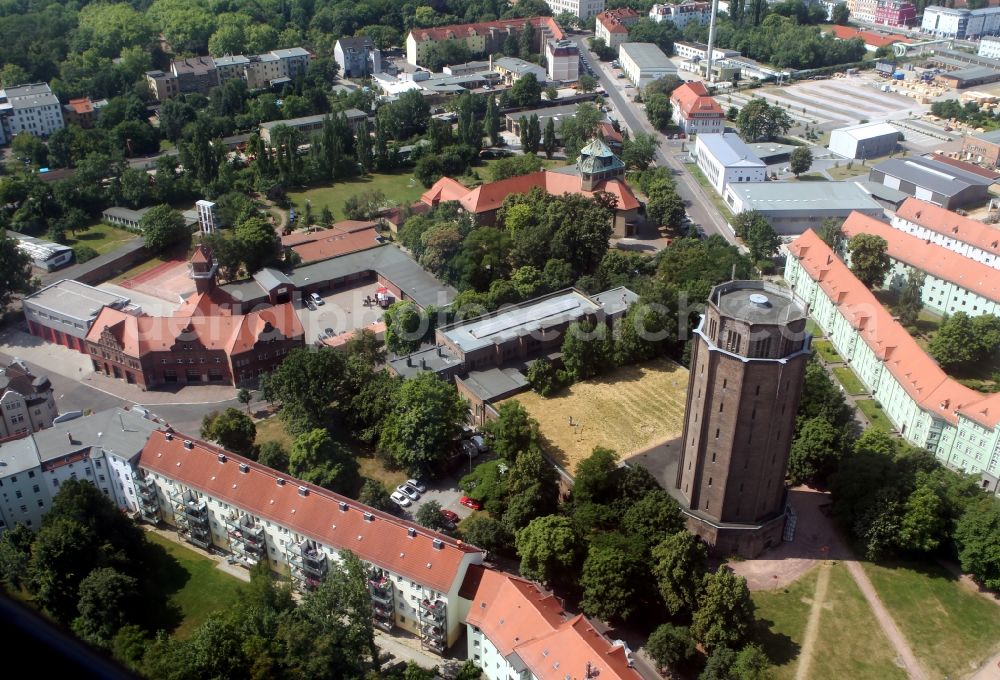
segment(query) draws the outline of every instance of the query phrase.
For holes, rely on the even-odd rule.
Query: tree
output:
[[[916,485],[903,505],[898,542],[902,549],[913,552],[931,553],[939,547],[942,538],[948,530],[949,522],[945,512],[945,500],[940,496],[934,479],[924,472],[918,472]]]
[[[455,437],[459,432],[467,411],[467,404],[458,394],[452,385],[440,380],[432,373],[423,373],[405,381],[400,387],[394,404],[389,405],[379,442],[379,448],[390,456],[395,463],[412,474],[433,477],[440,474],[442,465]]]
[[[22,523],[17,523],[14,527],[7,530],[0,536],[0,581],[4,582],[10,591],[19,591],[26,583],[27,569],[31,555],[31,551],[35,536],[34,532]]]
[[[341,353],[330,350],[311,351],[305,347],[290,352],[270,376],[270,389],[275,400],[282,403],[281,417],[297,434],[323,425],[329,416],[331,405],[345,396],[343,379],[344,375],[344,357]]]
[[[900,292],[895,308],[895,312],[899,318],[900,323],[906,326],[913,326],[916,322],[920,312],[923,308],[922,292],[926,277],[924,273],[916,269],[910,269],[907,274],[907,279]]]
[[[444,531],[448,529],[448,523],[441,513],[441,504],[434,500],[430,500],[423,503],[417,511],[415,515],[415,520],[423,526],[435,531]]]
[[[843,221],[837,218],[828,218],[823,221],[818,233],[821,239],[833,250],[839,250],[840,244],[843,237],[842,227]]]
[[[646,651],[657,665],[661,672],[692,657],[696,651],[695,643],[687,628],[667,623],[659,625],[650,635],[645,646]]]
[[[669,97],[663,94],[655,93],[646,97],[644,101],[648,120],[657,129],[662,131],[672,124],[672,107]]]
[[[605,503],[613,501],[617,490],[615,472],[617,468],[618,454],[613,450],[597,446],[588,457],[579,461],[575,470],[573,490],[573,500],[575,504],[594,503]]]
[[[579,76],[577,83],[577,90],[584,93],[589,93],[594,91],[597,87],[599,83],[595,77],[588,74],[583,74]]]
[[[792,120],[781,107],[768,105],[765,99],[754,97],[741,109],[736,121],[740,136],[747,141],[770,140],[779,135],[785,134],[792,125]]]
[[[847,3],[841,3],[834,6],[831,16],[831,21],[835,24],[845,26],[849,23],[850,15],[850,11],[846,4]]]
[[[980,357],[979,348],[972,321],[965,312],[957,312],[943,320],[937,334],[932,337],[928,345],[929,354],[945,368],[951,368],[964,365],[970,365]]]
[[[109,567],[95,569],[82,579],[79,586],[78,616],[72,623],[73,631],[86,641],[101,647],[108,647],[120,629],[136,617],[140,606],[137,578],[120,573]]]
[[[840,447],[840,433],[825,417],[815,417],[807,420],[797,428],[790,455],[788,474],[793,485],[805,484],[816,485],[823,485],[836,468],[841,456]]]
[[[269,440],[262,443],[257,453],[257,462],[267,467],[283,472],[287,472],[289,463],[287,452],[278,441]]]
[[[709,650],[722,646],[736,647],[745,641],[752,632],[755,620],[754,615],[754,604],[749,592],[745,578],[738,576],[727,570],[724,566],[720,566],[716,572],[705,575],[704,588],[692,620],[691,634]]]
[[[544,128],[542,146],[543,149],[547,158],[551,159],[558,147],[558,141],[556,135],[554,123],[554,118],[549,117]]]
[[[733,680],[732,668],[735,663],[737,654],[733,650],[726,646],[718,646],[711,650],[702,673],[698,676],[698,680]]]
[[[505,552],[510,544],[512,538],[502,523],[494,518],[484,514],[477,513],[462,522],[460,530],[463,540],[470,544],[483,549],[490,553],[498,553]]]
[[[756,220],[747,228],[745,241],[751,257],[756,262],[765,262],[771,259],[777,252],[781,244],[781,239],[767,220],[760,215],[760,219]]]
[[[594,324],[588,321],[575,322],[568,327],[561,350],[566,374],[571,381],[586,380],[606,370],[611,359],[610,334],[605,323]]]
[[[299,435],[293,442],[289,455],[289,474],[342,494],[352,493],[356,488],[358,481],[358,463],[346,448],[332,439],[327,430],[318,428]]]
[[[386,327],[385,338],[387,349],[397,355],[403,355],[415,352],[428,337],[432,335],[434,330],[432,317],[410,301],[401,300],[392,304],[384,313],[384,320]]]
[[[768,680],[771,676],[770,669],[771,661],[761,646],[755,643],[750,643],[743,647],[737,654],[730,671],[732,677],[736,680]]]
[[[958,551],[958,555],[963,571],[972,575],[976,582],[993,591],[1000,591],[1000,503],[994,498],[982,498],[974,503],[970,503],[955,526],[955,540]]]
[[[542,87],[533,73],[527,73],[517,80],[508,92],[508,99],[511,106],[518,107],[532,107],[538,104],[541,100]]]
[[[498,146],[503,141],[500,132],[501,124],[499,112],[495,96],[491,94],[487,98],[487,103],[484,121],[484,133],[489,138],[491,146]]]
[[[417,134],[421,134],[426,130],[430,120],[430,106],[419,91],[410,90],[401,94],[395,102],[379,108],[378,114],[380,122],[384,125],[386,130],[391,130],[396,140],[406,140]]]
[[[252,451],[256,435],[256,426],[248,415],[230,407],[221,413],[212,417],[207,428],[203,426],[201,434],[203,437],[217,441],[224,448],[243,455],[247,455]]]
[[[666,606],[667,611],[674,615],[692,611],[696,608],[704,585],[703,581],[708,557],[706,545],[700,538],[681,529],[669,535],[652,549],[652,571]]]
[[[881,237],[869,234],[861,233],[855,235],[848,241],[847,248],[850,258],[850,268],[852,272],[864,285],[870,289],[881,286],[891,268],[891,262],[887,252],[887,242]]]
[[[384,483],[374,479],[365,479],[359,495],[359,500],[370,507],[386,512],[390,512],[394,510],[396,505],[391,501],[389,492]]]
[[[31,257],[19,248],[16,240],[7,236],[6,230],[0,229],[0,310],[5,309],[10,302],[13,295],[17,293],[29,293],[32,287]]]
[[[813,157],[811,150],[807,147],[803,146],[798,146],[790,153],[790,168],[796,177],[808,171],[812,165]]]
[[[592,543],[589,549],[580,578],[580,585],[583,590],[583,595],[580,602],[581,607],[589,616],[595,616],[604,620],[628,620],[639,608],[639,585],[644,581],[643,562],[638,556],[616,544],[604,545]]]
[[[650,546],[658,542],[663,535],[671,536],[684,530],[684,520],[677,502],[665,491],[659,488],[648,492],[626,510],[621,521],[621,529],[626,533]]]
[[[48,150],[44,142],[39,138],[27,131],[22,131],[15,136],[11,143],[11,150],[15,158],[20,159],[27,159],[33,166],[40,167],[47,165],[48,154]]]
[[[569,518],[555,515],[533,519],[527,526],[516,533],[515,540],[515,547],[521,559],[520,570],[524,577],[548,584],[561,583],[572,576],[579,559],[579,539]]]
[[[252,393],[249,389],[245,388],[241,388],[237,394],[237,398],[238,402],[244,405],[248,414],[249,414],[249,405],[252,400]]]
[[[550,85],[544,89],[544,94],[547,100],[552,101],[556,100],[558,97],[558,91],[556,87]]]
[[[628,139],[624,142],[621,157],[622,161],[631,169],[643,171],[647,169],[654,159],[656,150],[660,141],[653,135],[638,131],[633,137]]]
[[[532,362],[528,369],[526,378],[531,389],[543,397],[551,395],[559,386],[558,371],[552,362],[543,357]]]
[[[163,204],[152,208],[143,215],[139,222],[139,227],[143,234],[146,248],[153,252],[159,252],[175,244],[185,241],[190,237],[190,233],[180,212],[167,205]]]
[[[277,258],[280,244],[280,240],[273,226],[260,217],[251,217],[238,224],[234,230],[234,236],[240,242],[245,265],[248,272],[255,272],[263,267],[273,263]]]
[[[499,407],[497,418],[486,423],[484,430],[490,436],[493,451],[510,465],[514,464],[520,453],[538,448],[540,436],[537,421],[529,415],[527,411],[518,400],[504,401]]]

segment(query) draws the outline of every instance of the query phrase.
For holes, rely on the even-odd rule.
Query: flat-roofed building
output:
[[[897,128],[886,122],[874,122],[844,127],[832,131],[828,147],[833,152],[850,159],[870,159],[888,155],[897,149],[901,133]]]
[[[306,141],[316,132],[322,129],[323,123],[327,116],[333,116],[343,115],[352,129],[356,132],[361,123],[367,120],[368,116],[365,112],[352,108],[336,113],[306,116],[297,118],[264,122],[260,124],[259,129],[260,138],[266,143],[271,144],[271,132],[278,126],[284,126],[296,129],[304,135]]]
[[[751,184],[729,184],[723,198],[735,215],[745,211],[758,211],[780,235],[797,235],[808,229],[819,229],[826,218],[845,219],[853,210],[878,219],[885,213],[882,207],[858,182],[763,182]]]
[[[52,92],[49,85],[45,83],[35,83],[0,89],[0,145],[9,144],[18,133],[27,132],[37,137],[47,137],[57,130],[65,127],[63,109],[58,99]]]
[[[698,135],[693,152],[698,167],[718,194],[724,195],[727,186],[734,184],[765,182],[767,167],[740,138],[736,133],[703,134]]]
[[[683,2],[679,4],[654,4],[651,8],[648,15],[650,19],[658,23],[668,21],[674,24],[678,29],[682,29],[690,23],[708,24],[711,16],[711,2]]]
[[[967,161],[995,168],[1000,164],[1000,129],[987,132],[967,135],[963,137],[962,156]]]
[[[869,180],[901,191],[909,195],[950,209],[959,208],[972,204],[984,203],[989,199],[988,191],[993,182],[990,178],[928,158],[920,157],[909,157],[905,158],[890,158],[871,168]]]
[[[619,62],[624,73],[635,86],[641,90],[651,82],[668,75],[677,75],[677,68],[665,53],[656,45],[652,43],[625,43],[619,46]]]
[[[103,309],[107,307],[118,310],[124,310],[131,304],[128,298],[72,280],[61,280],[45,287],[25,297],[22,304],[29,333],[44,340],[65,346],[87,354],[86,336],[92,324]]]
[[[556,83],[575,82],[579,77],[579,63],[580,59],[578,46],[571,40],[557,40],[551,39],[546,42],[545,50],[546,58],[546,73],[548,80]]]
[[[676,41],[674,44],[674,51],[677,56],[688,61],[698,61],[707,60],[707,45],[703,43],[683,41]],[[712,49],[713,55],[713,61],[719,61],[740,55],[740,51],[715,47]]]
[[[557,15],[563,12],[568,12],[581,19],[587,20],[603,11],[605,6],[605,0],[544,0],[552,11],[553,15]]]
[[[539,65],[514,57],[502,57],[494,59],[491,56],[491,69],[500,74],[503,82],[508,85],[512,85],[523,77],[528,74],[534,75],[537,82],[544,85],[547,76],[546,69]]]
[[[337,64],[342,65],[343,74],[347,77],[359,78],[382,72],[381,57],[381,52],[369,37],[365,36],[348,37],[343,35],[337,40],[334,50],[334,56]]]

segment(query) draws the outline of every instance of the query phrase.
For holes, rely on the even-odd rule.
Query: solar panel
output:
[[[470,330],[470,334],[477,339],[482,339],[491,335],[523,325],[531,321],[536,321],[581,307],[579,300],[572,298],[563,298],[549,301],[523,309],[510,311],[490,321]]]

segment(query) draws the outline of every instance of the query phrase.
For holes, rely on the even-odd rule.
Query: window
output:
[[[44,503],[43,499],[38,499],[37,503],[38,507],[44,507]]]
[[[32,471],[29,471],[28,474],[29,478],[33,478],[35,477],[35,473],[32,469]]]
[[[21,490],[17,490],[16,493],[16,497],[18,498],[22,498],[22,492]]]
[[[40,492],[40,488],[39,485],[35,484],[34,486],[33,484],[33,492],[36,493],[36,494]]]
[[[712,462],[715,463],[716,461],[716,456],[717,456],[716,452],[713,452],[712,455]]]

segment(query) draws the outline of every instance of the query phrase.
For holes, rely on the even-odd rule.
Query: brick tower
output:
[[[716,555],[756,556],[764,549],[781,542],[785,513],[785,478],[811,338],[805,331],[807,309],[785,289],[761,281],[733,281],[714,287],[705,313],[693,337],[685,418],[675,485],[688,519],[688,529],[704,538]]]
[[[196,284],[196,293],[207,293],[216,287],[216,275],[218,266],[214,259],[210,248],[204,243],[198,245],[189,262],[189,275]]]

